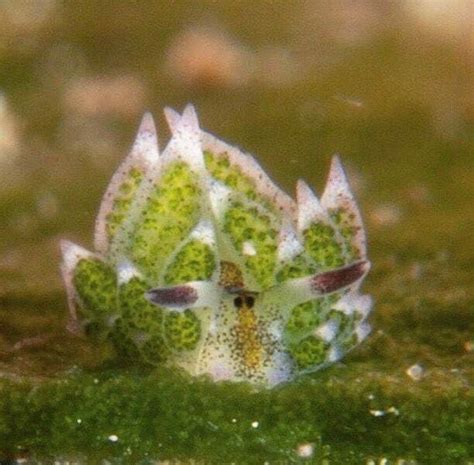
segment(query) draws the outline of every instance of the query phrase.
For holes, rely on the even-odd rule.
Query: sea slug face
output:
[[[152,115],[145,114],[131,152],[114,175],[104,197],[96,223],[94,253],[66,241],[62,242],[63,260],[62,270],[68,294],[72,321],[87,334],[110,340],[121,355],[154,364],[163,363],[181,367],[192,375],[208,374],[215,380],[248,381],[257,385],[270,387],[303,373],[315,371],[337,360],[366,337],[370,329],[366,321],[372,299],[359,293],[360,284],[368,270],[362,222],[339,159],[333,158],[326,188],[320,201],[303,181],[298,181],[295,201],[276,187],[252,157],[201,130],[193,107],[189,105],[181,116],[168,108],[165,112],[173,137],[160,155]]]

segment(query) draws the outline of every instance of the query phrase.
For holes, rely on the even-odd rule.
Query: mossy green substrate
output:
[[[446,390],[431,397],[420,384],[412,384],[409,389],[404,374],[381,387],[378,379],[360,377],[344,369],[332,369],[315,380],[310,379],[271,391],[253,392],[246,385],[212,384],[204,380],[192,381],[164,370],[147,374],[109,371],[92,374],[77,373],[64,379],[37,385],[3,380],[0,385],[0,449],[4,455],[32,451],[39,457],[79,457],[87,451],[89,463],[99,463],[100,459],[108,458],[117,463],[137,463],[151,459],[179,459],[187,462],[191,457],[199,463],[276,464],[308,463],[297,456],[296,450],[299,444],[313,443],[316,451],[309,463],[334,464],[356,463],[365,464],[368,458],[380,459],[386,457],[391,464],[397,459],[416,460],[418,464],[462,464],[472,457],[474,422],[470,408],[474,394],[466,389],[460,377]]]

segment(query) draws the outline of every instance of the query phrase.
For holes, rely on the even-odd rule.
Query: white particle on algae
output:
[[[390,413],[396,416],[399,416],[400,412],[399,411],[396,407],[392,406],[388,408],[387,413]]]
[[[238,419],[232,418],[231,422],[235,424],[237,421],[237,420]]]
[[[418,381],[422,379],[424,375],[424,368],[418,363],[411,366],[406,370],[406,374],[414,381]]]
[[[79,424],[83,423],[82,422],[82,419],[79,418],[75,421]]]
[[[407,461],[407,460],[401,458],[399,459],[395,462],[390,461],[386,458],[384,457],[377,460],[377,461],[373,459],[369,459],[366,461],[366,465],[388,465],[392,463],[395,465],[417,465],[417,461],[411,460]]]
[[[376,417],[380,417],[390,414],[397,416],[401,413],[399,411],[396,407],[392,406],[385,410],[379,410],[375,409],[369,410],[369,413],[372,415]]]
[[[257,421],[253,421],[251,424],[252,428],[258,428],[259,426],[259,422]]]
[[[313,456],[314,452],[314,444],[310,443],[302,443],[297,446],[297,455],[302,458],[309,458]]]
[[[117,442],[119,439],[117,435],[113,434],[109,436],[108,435],[108,440],[112,442]]]

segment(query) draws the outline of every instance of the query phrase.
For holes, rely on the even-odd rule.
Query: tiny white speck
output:
[[[112,442],[117,442],[119,439],[117,435],[113,434],[113,435],[108,436],[108,440]]]
[[[400,414],[399,410],[396,407],[392,406],[387,409],[387,412],[392,414],[396,416],[399,416]]]
[[[297,446],[297,455],[300,457],[305,458],[309,458],[313,456],[314,452],[314,445],[310,443],[302,443]]]
[[[380,417],[385,415],[385,411],[381,410],[369,410],[370,414],[376,417]]]
[[[95,378],[94,380],[94,384],[98,384],[99,383],[99,379]]]
[[[78,424],[81,424],[82,423],[82,419],[79,418],[76,420]]]
[[[412,380],[417,381],[421,380],[424,375],[424,368],[419,364],[415,364],[411,366],[406,370],[406,373]]]
[[[258,253],[257,252],[254,245],[249,241],[245,241],[242,246],[242,251],[243,255],[250,256],[254,256]]]
[[[257,421],[253,421],[251,424],[252,428],[258,428],[259,426],[259,422]]]
[[[232,423],[236,423],[237,421],[238,420],[234,418],[230,421],[232,421]]]

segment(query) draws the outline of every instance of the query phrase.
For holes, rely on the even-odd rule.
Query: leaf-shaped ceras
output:
[[[252,157],[201,130],[193,107],[188,105],[181,116],[168,108],[165,112],[173,136],[162,153],[158,153],[156,132],[151,115],[145,114],[131,152],[113,177],[104,197],[96,223],[95,254],[64,240],[62,246],[64,260],[62,270],[67,289],[73,326],[91,335],[112,341],[119,355],[138,358],[152,364],[165,363],[181,367],[193,375],[208,374],[215,380],[245,380],[261,386],[272,386],[306,372],[314,371],[338,359],[365,338],[370,329],[366,321],[372,299],[359,293],[360,283],[370,267],[366,257],[365,236],[359,212],[337,155],[333,159],[327,185],[320,202],[303,180],[298,182],[296,202],[276,187]]]

